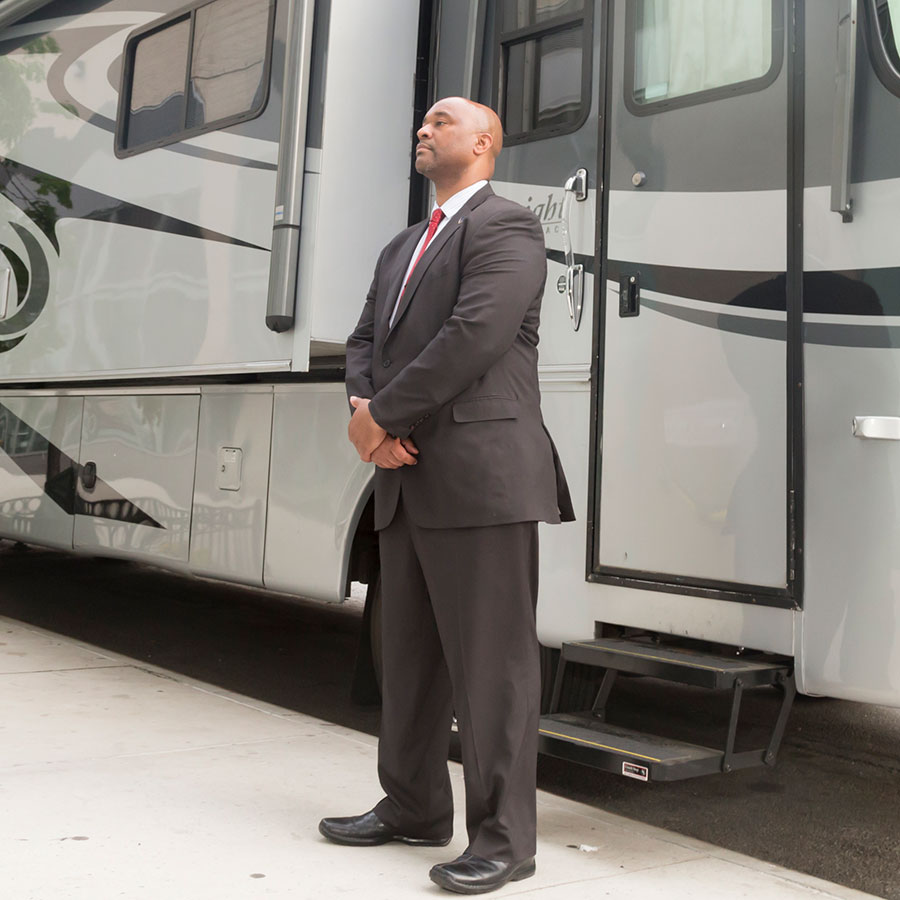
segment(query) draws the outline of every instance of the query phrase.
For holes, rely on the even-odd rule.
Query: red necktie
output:
[[[433,212],[430,219],[429,225],[424,243],[410,270],[403,288],[404,292],[407,284],[415,268],[434,236],[444,216],[443,210],[438,206]]]

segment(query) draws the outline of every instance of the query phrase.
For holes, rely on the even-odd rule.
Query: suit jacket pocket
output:
[[[452,409],[453,417],[456,422],[461,423],[506,419],[514,419],[518,417],[519,401],[513,398],[501,397],[481,397],[454,403]]]

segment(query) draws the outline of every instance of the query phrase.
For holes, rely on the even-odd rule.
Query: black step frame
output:
[[[594,639],[569,642],[562,645],[549,711],[541,721],[542,727],[557,721],[566,667],[571,663],[580,663],[605,669],[602,682],[589,712],[582,714],[586,726],[606,721],[606,707],[618,673],[623,671],[693,686],[732,691],[731,713],[723,750],[703,760],[646,766],[649,780],[674,780],[765,765],[774,766],[796,692],[794,674],[790,664],[747,661],[687,651],[677,647],[653,645],[633,641]],[[757,686],[774,686],[782,692],[782,702],[766,747],[743,751],[734,750],[744,688]],[[575,761],[612,772],[621,773],[621,763],[631,761],[627,752],[597,744],[593,749],[580,740],[567,741],[564,736],[543,727],[540,745],[541,752]],[[664,740],[646,734],[647,741]]]

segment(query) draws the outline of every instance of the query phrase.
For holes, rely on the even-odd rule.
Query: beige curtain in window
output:
[[[643,27],[636,36],[635,91],[644,90],[644,102],[690,94],[760,77],[770,69],[772,55],[772,0],[642,0]]]

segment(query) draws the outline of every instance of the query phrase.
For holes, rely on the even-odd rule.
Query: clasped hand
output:
[[[349,403],[355,408],[348,429],[349,438],[356,448],[361,459],[365,462],[372,462],[380,468],[395,469],[405,465],[416,465],[418,450],[410,438],[401,439],[388,435],[386,431],[374,421],[368,409],[370,400],[352,396]]]

